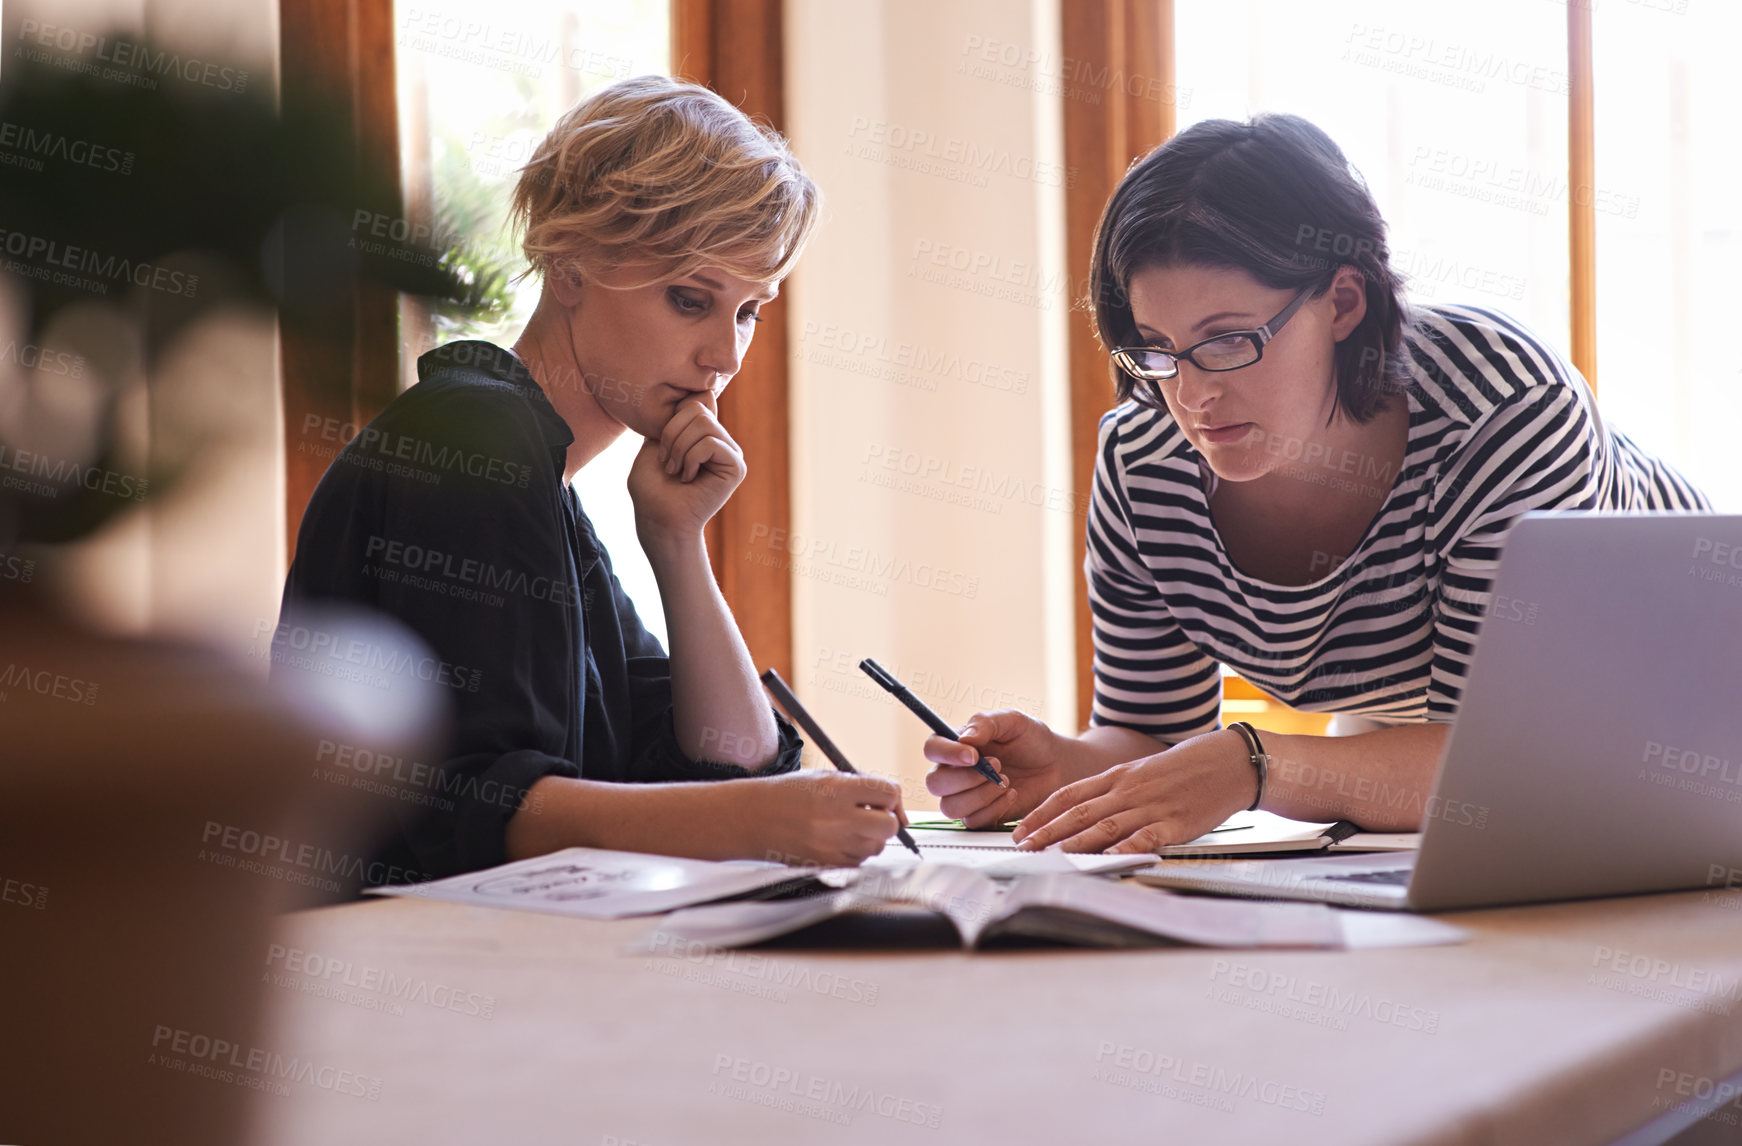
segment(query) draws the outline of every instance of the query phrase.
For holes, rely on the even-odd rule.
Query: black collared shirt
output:
[[[490,343],[467,341],[441,346],[418,360],[419,382],[397,398],[336,456],[307,506],[285,588],[282,619],[291,620],[304,604],[355,603],[387,613],[417,633],[440,659],[454,717],[450,745],[425,793],[400,794],[397,829],[378,859],[436,878],[505,862],[505,827],[530,786],[547,774],[626,783],[731,778],[751,775],[738,765],[689,760],[674,738],[669,659],[637,615],[562,470],[573,434],[516,357]],[[762,776],[798,768],[801,740],[779,714],[780,757]]]

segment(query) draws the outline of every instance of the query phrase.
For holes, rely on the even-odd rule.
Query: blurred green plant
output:
[[[492,271],[489,309],[434,303],[429,308],[436,342],[474,338],[508,342],[529,312],[522,282],[515,281],[526,265],[506,219],[517,174],[498,162],[489,175],[479,173],[474,153],[457,131],[444,127],[431,141],[431,184],[435,214],[449,233],[461,235],[475,263]],[[517,74],[511,77],[513,96],[485,103],[486,114],[471,123],[492,141],[526,137],[528,149],[556,116],[544,106],[552,94],[531,77]]]
[[[335,106],[309,105],[281,113],[263,91],[221,92],[182,82],[145,90],[25,58],[8,58],[0,84],[0,153],[0,208],[0,272],[11,291],[0,297],[0,325],[33,342],[68,307],[95,300],[118,307],[137,331],[148,371],[189,324],[222,307],[276,310],[284,324],[315,333],[343,320],[357,284],[371,283],[429,298],[450,321],[496,313],[507,303],[507,270],[500,260],[462,241],[438,242],[467,232],[464,227],[434,227],[418,234],[402,223],[391,154],[372,155],[357,146],[348,112]],[[0,489],[0,543],[68,541],[91,532],[132,503],[63,476]],[[83,466],[107,466],[117,453],[115,404],[121,380],[109,374],[110,358],[90,357],[102,399],[65,438],[96,442]],[[153,491],[177,476],[172,471],[145,474]],[[196,279],[197,289],[168,290],[175,274]],[[370,227],[382,218],[396,221],[384,239]],[[340,392],[348,378],[318,380]],[[0,423],[0,451],[9,446]]]
[[[437,234],[456,236],[466,255],[458,270],[467,277],[473,292],[464,299],[434,298],[426,305],[437,343],[490,335],[512,311],[515,297],[514,279],[522,262],[505,225],[506,190],[498,183],[478,177],[470,164],[455,158],[455,147],[444,147],[434,173],[433,228]]]

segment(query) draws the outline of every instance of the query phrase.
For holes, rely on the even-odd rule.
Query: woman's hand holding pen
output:
[[[1024,816],[1053,794],[1062,781],[1063,740],[1049,726],[1019,710],[1005,710],[976,714],[961,731],[959,742],[935,734],[925,741],[924,756],[936,766],[927,776],[927,789],[939,798],[944,815],[963,820],[970,829],[993,825]],[[1006,787],[995,785],[973,769],[976,748],[1006,780]]]
[[[635,508],[636,522],[644,547],[655,541],[699,536],[704,525],[720,510],[748,472],[741,449],[718,420],[716,395],[704,391],[681,401],[658,438],[646,438],[633,464],[627,484]]]
[[[745,853],[752,858],[832,867],[857,866],[882,851],[886,841],[906,822],[897,782],[880,777],[809,769],[782,775],[741,781],[727,781],[742,802],[733,815],[758,842]]]

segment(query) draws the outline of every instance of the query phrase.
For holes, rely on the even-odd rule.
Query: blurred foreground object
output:
[[[276,673],[269,688],[249,665],[195,646],[115,638],[69,612],[64,557],[150,497],[153,501],[225,443],[220,394],[176,394],[185,377],[233,381],[222,332],[271,324],[320,340],[360,284],[488,311],[503,298],[504,276],[401,218],[392,153],[361,155],[347,115],[305,104],[281,115],[264,86],[219,92],[188,83],[131,88],[42,61],[43,52],[7,52],[0,87],[0,375],[0,976],[11,996],[0,1052],[0,1141],[27,1143],[238,1143],[247,1139],[250,1102],[303,1088],[340,1086],[345,1072],[276,1044],[258,1022],[272,913],[342,897],[385,875],[369,868],[373,841],[405,794],[369,792],[319,762],[324,744],[413,759],[439,750],[440,690],[411,674]],[[332,638],[364,645],[390,666],[428,656],[387,623],[350,617],[336,622]],[[313,378],[310,387],[348,387],[349,377]]]
[[[380,801],[331,782],[312,762],[331,741],[365,743],[377,752],[416,755],[429,750],[440,698],[421,680],[395,680],[393,691],[362,697],[359,684],[291,675],[269,688],[212,653],[101,639],[21,609],[0,605],[0,682],[5,764],[0,776],[0,974],[11,993],[0,1067],[8,1097],[0,1105],[0,1141],[32,1144],[122,1142],[140,1138],[181,1144],[245,1142],[249,1102],[334,1082],[337,1068],[275,1041],[259,1020],[272,914],[333,899],[371,881],[369,845],[387,811]]]

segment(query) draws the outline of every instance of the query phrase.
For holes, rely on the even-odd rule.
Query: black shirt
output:
[[[627,783],[732,778],[752,775],[738,765],[689,760],[674,738],[669,659],[636,614],[562,469],[573,434],[517,358],[490,343],[467,341],[442,346],[418,359],[419,379],[345,446],[325,473],[307,507],[285,588],[281,622],[291,622],[303,606],[343,602],[376,608],[415,630],[442,662],[437,678],[451,699],[454,719],[448,752],[412,796],[399,791],[397,829],[378,860],[437,878],[505,862],[505,827],[533,783],[548,774]],[[779,714],[780,756],[761,776],[798,768],[801,740]]]

